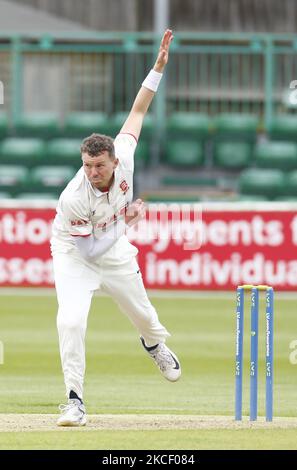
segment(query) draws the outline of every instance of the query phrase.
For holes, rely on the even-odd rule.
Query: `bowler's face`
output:
[[[118,159],[112,159],[107,151],[105,151],[97,157],[93,157],[86,153],[83,153],[82,156],[83,165],[86,176],[93,186],[99,189],[105,188],[109,186],[111,181],[112,181],[113,173],[118,163]]]

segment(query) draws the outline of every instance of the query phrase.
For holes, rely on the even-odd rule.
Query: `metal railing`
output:
[[[67,34],[19,37],[0,36],[0,79],[4,85],[4,102],[0,110],[8,111],[12,125],[23,112],[42,111],[55,111],[63,121],[65,115],[74,111],[102,111],[110,115],[122,111],[128,111],[144,77],[152,65],[157,51],[159,39],[150,33],[100,33],[73,35]],[[157,116],[156,125],[163,125],[166,115],[179,110],[207,113],[212,116],[224,112],[252,113],[261,117],[264,129],[268,129],[273,116],[282,113],[295,113],[296,109],[291,104],[288,98],[290,83],[297,78],[297,41],[294,35],[202,33],[177,33],[171,48],[171,55],[164,82],[154,101]]]

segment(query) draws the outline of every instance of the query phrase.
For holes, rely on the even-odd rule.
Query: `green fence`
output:
[[[61,122],[68,113],[75,111],[103,111],[109,115],[129,109],[144,77],[150,68],[156,55],[159,39],[148,33],[120,34],[107,33],[75,37],[64,35],[55,36],[9,37],[0,36],[0,79],[4,84],[4,103],[0,109],[7,111],[13,124],[22,113],[37,111],[54,111],[60,116]],[[250,34],[234,35],[220,33],[212,34],[177,33],[171,48],[171,55],[164,82],[154,101],[157,117],[156,124],[163,125],[166,116],[175,111],[190,111],[206,113],[212,116],[223,112],[252,113],[261,117],[264,128],[268,129],[272,117],[277,114],[297,112],[289,101],[290,83],[297,78],[297,41],[295,36],[281,35]]]

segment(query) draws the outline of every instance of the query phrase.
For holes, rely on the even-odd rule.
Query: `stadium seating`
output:
[[[175,112],[170,115],[167,121],[167,136],[169,139],[190,138],[200,142],[207,139],[209,133],[210,121],[209,117],[205,114],[188,112]]]
[[[107,134],[114,138],[120,131],[128,116],[129,112],[118,112],[111,116],[110,120],[107,122],[108,128]],[[145,117],[143,123],[141,132],[140,141],[144,141],[149,142],[152,138],[154,126],[154,119],[152,114],[148,113]]]
[[[214,164],[219,167],[232,170],[233,169],[238,169],[246,167],[250,165],[252,158],[252,150],[250,144],[243,142],[219,142],[214,145]]]
[[[280,202],[297,202],[297,193],[296,196],[280,196],[276,198],[275,197],[275,201]]]
[[[1,139],[7,136],[8,128],[8,122],[7,115],[4,113],[0,113],[0,139]]]
[[[151,141],[152,137],[153,137],[154,125],[154,118],[152,114],[148,113],[145,117],[144,119],[140,137],[141,140],[145,139],[145,141]]]
[[[35,168],[31,171],[30,178],[30,192],[52,192],[59,193],[65,188],[67,184],[72,178],[75,174],[76,170],[70,166],[40,166]]]
[[[44,141],[40,139],[36,138],[23,138],[13,137],[5,139],[0,145],[0,163],[9,164],[22,164],[28,167],[39,164],[42,164],[42,158],[45,162],[45,148]]]
[[[165,151],[166,153],[166,161],[170,164],[176,166],[184,167],[195,166],[199,166],[203,165],[204,161],[204,151],[203,144],[192,140],[188,140],[184,139],[182,140],[170,140],[167,142]]]
[[[107,134],[114,138],[116,137],[116,136],[119,132],[125,121],[128,116],[128,112],[118,112],[111,116],[111,117],[108,123],[109,127]],[[145,121],[147,120],[147,116],[146,115]]]
[[[269,131],[269,135],[272,140],[281,140],[297,142],[297,116],[288,114],[282,114],[274,117],[272,119]]]
[[[268,142],[257,145],[255,149],[255,160],[258,167],[264,168],[279,169],[286,170],[297,169],[297,144],[290,142]]]
[[[146,165],[149,161],[150,151],[150,143],[144,140],[140,140],[136,148],[135,155],[135,168],[141,168]]]
[[[82,142],[80,139],[58,138],[49,141],[47,145],[46,152],[48,159],[48,165],[71,165],[78,169],[82,164],[81,157],[80,146]]]
[[[81,155],[80,148],[82,141],[81,139],[60,138],[54,139],[48,142],[46,150],[47,158],[47,164],[52,165],[71,165],[77,169],[82,165]],[[141,166],[147,162],[149,158],[149,143],[144,140],[140,140],[138,144],[136,149],[135,160],[135,167],[138,168],[141,164]]]
[[[190,187],[190,186],[197,187],[213,187],[217,186],[218,182],[217,178],[213,177],[201,176],[193,174],[192,176],[177,175],[173,176],[169,175],[162,178],[162,183],[167,186],[171,186]]]
[[[257,135],[257,131],[259,123],[259,119],[256,115],[250,114],[222,113],[214,118],[213,122],[214,130],[214,136],[217,141],[225,141],[236,140],[254,143],[256,139]]]
[[[239,179],[239,189],[241,194],[245,194],[261,196],[265,196],[271,199],[273,199],[285,193],[286,182],[285,177],[283,172],[279,170],[275,169],[269,169],[254,168],[250,169],[247,169],[242,172]]]
[[[155,192],[153,193],[149,193],[144,195],[143,197],[146,202],[159,203],[157,202],[172,203],[179,202],[188,203],[195,203],[200,202],[200,198],[198,196],[191,194],[187,194],[179,192],[180,193],[164,193],[160,194],[160,193]]]
[[[140,137],[137,146],[135,156],[135,169],[140,168],[146,165],[149,161],[150,148],[152,141],[154,123],[152,114],[147,114],[144,119]],[[128,116],[128,112],[120,112],[113,115],[108,123],[109,127],[107,134],[114,138],[116,137]]]
[[[269,200],[269,198],[265,196],[261,195],[253,194],[240,194],[237,199],[238,202],[264,202]]]
[[[58,197],[58,195],[54,193],[31,193],[27,192],[29,193],[24,192],[26,193],[21,193],[16,196],[16,199],[27,200],[40,200],[57,199]]]
[[[1,191],[8,192],[13,196],[19,192],[23,191],[25,188],[28,180],[29,170],[24,166],[18,165],[20,166],[12,165],[0,165],[0,183]]]
[[[204,164],[205,160],[205,145],[206,141],[209,136],[209,119],[207,115],[189,112],[175,112],[170,115],[167,122],[166,132],[165,153],[166,162],[174,166],[200,166]]]
[[[213,134],[210,130],[211,122],[209,116],[200,113],[186,112],[174,112],[168,117],[163,152],[167,163],[178,170],[183,169],[191,171],[197,168],[210,171],[209,164],[204,169],[207,155],[213,154],[213,170],[218,169],[216,178],[204,171],[212,181],[207,187],[218,187],[216,179],[231,177],[234,171],[243,170],[239,179],[239,194],[236,200],[245,201],[284,200],[294,200],[297,196],[297,174],[294,172],[286,176],[283,171],[297,170],[297,120],[294,115],[284,115],[275,117],[272,122],[270,134],[273,139],[279,137],[279,141],[262,142],[255,146],[259,121],[257,116],[246,114],[220,114],[213,119]],[[8,137],[7,115],[0,113],[0,148],[0,181],[1,193],[21,199],[56,198],[81,165],[80,146],[83,138],[94,132],[103,133],[115,137],[127,118],[128,112],[119,112],[108,118],[105,113],[91,112],[70,113],[66,118],[64,134],[60,128],[57,117],[52,113],[32,113],[23,115],[17,122],[16,130],[18,137]],[[148,114],[145,118],[140,138],[135,152],[135,167],[136,171],[149,165],[154,127],[154,115]],[[193,174],[189,176],[179,174],[161,178],[161,183],[166,187],[201,187],[206,185],[205,181],[206,176]],[[168,200],[175,200],[171,194]],[[16,165],[21,165],[18,173]],[[252,165],[258,167],[248,169]]]
[[[286,182],[286,194],[289,196],[297,196],[297,170],[295,170],[288,174]]]
[[[17,120],[16,125],[16,132],[17,136],[24,137],[34,137],[46,139],[56,137],[60,134],[60,130],[59,119],[57,115],[53,113],[41,112],[33,112],[35,113],[24,114]]]
[[[212,139],[213,145],[213,165],[226,170],[236,170],[252,165],[253,150],[257,137],[257,131],[259,123],[259,119],[256,115],[250,114],[223,113],[214,117],[213,122],[213,135]]]
[[[94,133],[107,134],[109,129],[108,119],[106,114],[102,112],[75,112],[77,113],[72,113],[66,116],[64,127],[64,136],[67,137],[80,138],[84,138]]]
[[[1,190],[0,195],[0,199],[7,199],[11,198],[11,196],[9,192],[2,192]]]

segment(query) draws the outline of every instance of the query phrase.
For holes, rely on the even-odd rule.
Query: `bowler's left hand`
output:
[[[170,45],[173,39],[173,34],[171,30],[167,29],[164,34],[162,39],[161,42],[158,55],[156,62],[154,66],[154,70],[160,73],[162,73],[164,69],[164,68],[168,61],[169,51]]]

